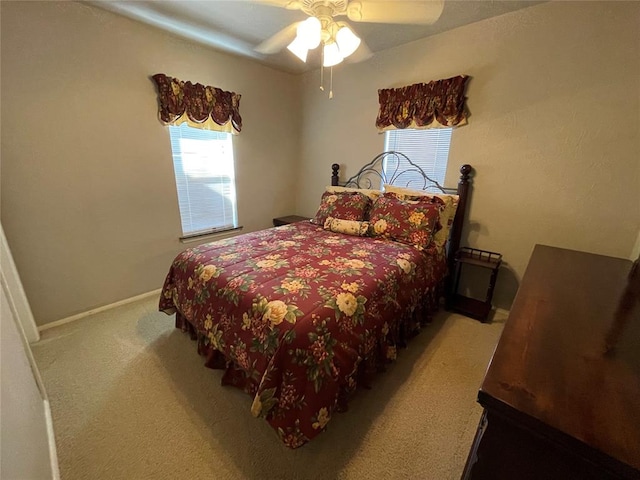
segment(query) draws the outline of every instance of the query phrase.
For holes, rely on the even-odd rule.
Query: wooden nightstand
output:
[[[291,215],[282,217],[273,218],[273,226],[280,226],[303,221],[309,221],[311,218],[302,216],[295,215]]]

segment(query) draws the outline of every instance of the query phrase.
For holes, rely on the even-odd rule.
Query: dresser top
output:
[[[535,429],[540,426],[543,435],[556,435],[560,443],[576,441],[585,454],[603,452],[605,456],[640,471],[640,307],[637,290],[631,293],[628,277],[632,261],[546,246],[536,245],[479,393],[479,401],[487,408],[502,409],[505,414],[515,416]]]

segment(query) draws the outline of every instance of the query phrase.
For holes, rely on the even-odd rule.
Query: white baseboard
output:
[[[46,398],[43,403],[44,405],[47,433],[49,448],[49,452],[52,476],[52,480],[60,480],[59,466],[58,462],[57,451],[55,440],[55,433],[54,433],[52,416],[49,402]]]
[[[39,332],[40,332],[65,324],[81,319],[91,315],[106,311],[117,307],[131,303],[153,296],[159,295],[162,289],[158,289],[153,291],[142,294],[122,300],[87,311],[46,324],[38,327]]]

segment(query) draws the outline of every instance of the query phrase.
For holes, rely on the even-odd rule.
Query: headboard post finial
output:
[[[471,174],[472,168],[469,164],[465,164],[460,167],[460,171],[461,175],[459,184],[463,184],[468,183],[470,174]]]
[[[339,164],[335,163],[330,167],[332,168],[331,185],[334,186],[338,186],[339,184],[339,168],[340,168]]]

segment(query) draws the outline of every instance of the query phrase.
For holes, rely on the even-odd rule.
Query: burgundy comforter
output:
[[[426,320],[436,307],[446,265],[443,256],[419,251],[411,246],[387,240],[332,233],[310,223],[303,222],[252,233],[187,249],[176,257],[166,278],[159,306],[166,314],[176,313],[176,325],[197,335],[200,353],[207,356],[207,366],[226,368],[222,383],[240,386],[254,397],[251,413],[266,418],[289,448],[299,447],[323,431],[335,411],[345,407],[347,398],[380,364],[395,359],[397,347]]]

